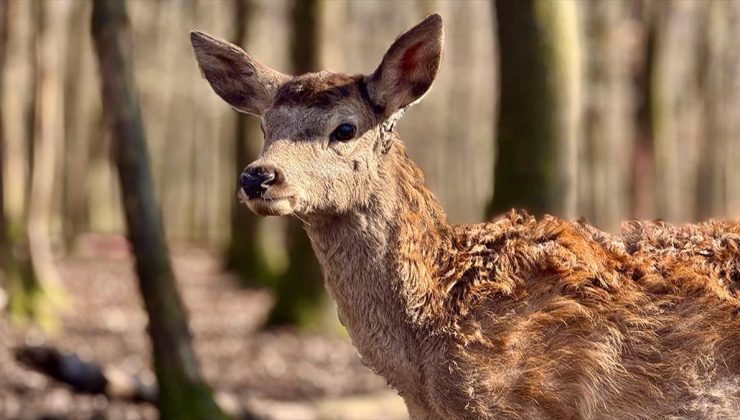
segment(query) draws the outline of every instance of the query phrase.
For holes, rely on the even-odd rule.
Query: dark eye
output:
[[[345,123],[340,125],[331,133],[330,137],[330,141],[346,141],[350,140],[354,138],[356,133],[356,129],[354,125],[347,123]]]

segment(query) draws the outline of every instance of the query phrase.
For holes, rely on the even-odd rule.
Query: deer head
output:
[[[399,37],[387,51],[378,67],[372,74],[351,76],[323,71],[295,76],[286,75],[261,64],[237,46],[197,31],[191,32],[191,41],[201,72],[216,93],[238,111],[259,116],[264,136],[264,146],[260,157],[246,167],[240,178],[239,197],[258,215],[284,215],[295,213],[306,215],[344,213],[368,204],[372,193],[383,187],[380,172],[388,170],[387,155],[394,140],[393,129],[396,122],[407,108],[420,100],[432,84],[441,62],[443,38],[442,18],[436,14],[428,17]]]

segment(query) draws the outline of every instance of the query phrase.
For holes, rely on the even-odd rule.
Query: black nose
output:
[[[244,172],[240,175],[240,185],[248,197],[252,199],[260,197],[267,189],[271,185],[275,183],[278,177],[278,172],[275,168],[264,166],[257,166],[255,167],[247,167]]]

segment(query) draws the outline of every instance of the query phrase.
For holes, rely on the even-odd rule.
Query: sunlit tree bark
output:
[[[0,310],[5,309],[8,297],[4,289],[8,287],[8,283],[9,271],[11,276],[17,276],[12,255],[7,233],[7,223],[5,211],[4,186],[4,153],[5,143],[3,114],[0,111],[0,268],[2,269],[4,277],[4,283],[0,285]],[[4,70],[7,41],[8,23],[7,2],[4,0],[0,0],[0,98],[3,97]]]
[[[733,18],[732,2],[718,1],[714,0],[709,2],[704,28],[704,48],[706,48],[702,76],[702,98],[704,103],[702,119],[703,125],[703,140],[700,145],[698,168],[698,180],[695,193],[696,212],[698,218],[704,219],[723,214],[730,210],[728,206],[728,192],[727,183],[731,181],[728,172],[728,160],[730,156],[730,149],[729,145],[732,140],[731,127],[733,123],[732,100],[738,88],[733,89],[732,77],[729,70],[735,48],[731,46]]]
[[[651,132],[654,144],[655,158],[655,180],[656,216],[672,222],[688,222],[696,219],[695,207],[692,197],[699,179],[697,175],[699,145],[704,142],[702,131],[702,90],[700,84],[706,65],[705,48],[702,41],[706,28],[702,23],[707,3],[701,2],[684,1],[680,2],[648,2],[654,26],[653,53],[650,77],[650,98]]]
[[[52,2],[43,2],[38,4],[40,16],[39,20],[38,39],[36,89],[36,104],[31,189],[29,198],[28,229],[29,244],[33,269],[39,282],[47,284],[51,287],[58,287],[60,280],[53,258],[50,226],[53,215],[53,202],[54,188],[61,188],[62,184],[55,181],[57,154],[63,147],[64,119],[64,106],[63,95],[66,39],[68,14],[71,4],[69,0],[59,0]]]
[[[725,173],[726,181],[725,185],[727,201],[726,215],[740,217],[740,181],[740,165],[737,164],[740,160],[740,118],[731,118],[726,122],[728,138],[725,161]],[[736,82],[740,73],[740,49],[732,48],[726,51],[727,57],[724,70],[733,83],[725,88],[730,91],[726,112],[735,114],[740,107],[740,84]],[[728,4],[728,18],[730,22],[727,37],[728,41],[740,39],[740,2],[732,2]]]
[[[48,82],[42,76],[56,70],[54,58],[47,55],[52,28],[47,18],[34,19],[35,12],[43,11],[42,6],[12,2],[3,2],[4,22],[2,80],[3,91],[2,96],[2,163],[0,167],[2,184],[2,221],[0,225],[2,245],[2,262],[9,301],[9,309],[12,319],[19,322],[34,321],[45,327],[54,327],[56,323],[54,313],[63,296],[56,282],[57,278],[52,259],[49,243],[48,220],[51,204],[51,196],[48,192],[48,177],[36,177],[40,172],[35,170],[31,193],[32,198],[28,218],[22,213],[25,208],[26,189],[25,176],[25,145],[34,144],[33,162],[47,163],[50,157],[53,162],[54,155],[48,153],[48,144],[41,140],[56,141],[53,137],[40,138],[40,118],[25,127],[21,118],[31,115],[38,116],[41,109],[33,109],[34,104],[53,95]],[[12,81],[7,80],[9,63],[14,66],[22,64],[24,58],[40,63],[26,79],[18,78],[20,74],[14,74]],[[38,21],[38,57],[33,57],[36,50],[28,48],[33,45],[26,31],[34,26]],[[23,100],[23,94],[34,98],[30,85],[17,82],[36,78],[36,101]],[[9,40],[11,33],[14,57],[6,62]],[[31,141],[32,133],[36,133],[36,142]]]
[[[624,39],[636,39],[637,34],[629,16],[629,3],[624,1],[596,0],[579,3],[584,24],[584,82],[589,88],[584,88],[583,143],[581,148],[582,168],[579,179],[579,200],[580,214],[599,227],[611,231],[619,230],[620,222],[628,215],[629,201],[615,198],[628,196],[630,167],[624,163],[630,160],[630,139],[635,137],[632,87],[632,57],[634,53],[634,42],[623,42]]]

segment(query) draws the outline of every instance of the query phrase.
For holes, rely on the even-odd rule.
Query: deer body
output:
[[[679,228],[664,224],[627,224],[621,237],[612,237],[587,225],[549,217],[539,220],[515,211],[497,221],[475,225],[451,226],[433,194],[424,185],[423,176],[392,129],[399,116],[429,89],[441,59],[442,19],[433,15],[396,40],[373,75],[352,77],[323,72],[290,77],[266,68],[233,45],[193,32],[193,46],[203,74],[220,96],[239,110],[261,116],[266,142],[262,156],[242,173],[240,196],[258,215],[300,214],[325,274],[327,288],[337,304],[340,317],[365,363],[388,381],[406,401],[412,418],[446,419],[461,418],[737,418],[740,414],[740,300],[737,296],[740,279],[740,222],[712,222]]]
[[[625,238],[612,238],[588,226],[550,218],[540,221],[515,211],[496,223],[450,227],[421,179],[394,178],[408,183],[395,191],[381,190],[388,201],[364,212],[311,224],[307,230],[326,275],[326,284],[363,359],[406,398],[411,413],[420,418],[654,418],[670,416],[689,418],[732,418],[740,411],[740,306],[735,294],[740,266],[740,223],[716,223],[682,228],[645,224],[627,225]],[[400,144],[395,144],[399,164],[414,168]],[[414,209],[406,206],[414,199],[425,197]],[[672,278],[659,273],[684,272]],[[644,247],[649,251],[627,252]]]

